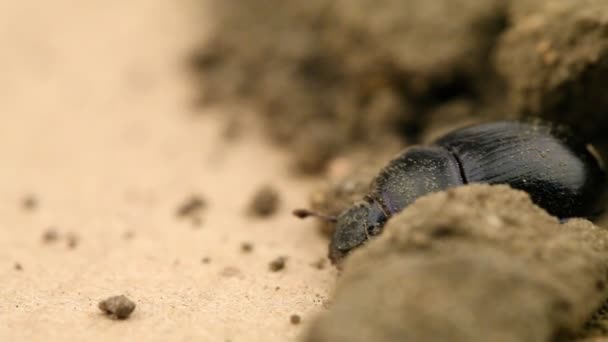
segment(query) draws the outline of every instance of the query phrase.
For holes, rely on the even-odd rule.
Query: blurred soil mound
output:
[[[253,105],[261,115],[270,136],[278,143],[292,147],[297,170],[308,173],[322,171],[333,157],[359,149],[373,151],[387,147],[391,149],[421,141],[436,132],[476,121],[535,115],[568,123],[577,127],[590,138],[601,139],[608,124],[608,98],[603,80],[608,79],[608,3],[604,0],[436,0],[333,0],[288,1],[274,0],[244,1],[232,0],[207,0],[215,17],[213,34],[192,57],[191,64],[202,89],[201,94],[205,103],[245,102]]]

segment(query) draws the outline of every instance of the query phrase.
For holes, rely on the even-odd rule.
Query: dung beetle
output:
[[[605,176],[601,159],[592,146],[583,141],[567,127],[540,121],[500,121],[461,128],[439,138],[428,146],[413,146],[403,151],[383,168],[371,183],[370,191],[362,200],[345,210],[337,217],[329,217],[306,210],[295,210],[294,214],[299,217],[315,216],[336,222],[336,227],[329,248],[329,257],[335,264],[351,250],[365,243],[368,239],[381,233],[384,225],[390,217],[399,212],[423,195],[470,183],[505,184],[527,192],[535,204],[543,208],[549,213],[561,219],[580,217],[590,218],[598,213],[598,203],[603,194]]]

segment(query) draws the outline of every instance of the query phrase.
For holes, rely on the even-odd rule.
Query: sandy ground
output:
[[[332,269],[319,270],[309,265],[325,255],[326,244],[314,231],[312,222],[299,222],[290,217],[290,208],[305,204],[311,181],[292,178],[286,166],[287,156],[265,144],[257,129],[248,126],[244,138],[230,145],[221,141],[223,125],[217,112],[193,115],[192,91],[184,74],[183,60],[197,37],[186,0],[95,0],[85,1],[65,0],[49,1],[0,1],[0,157],[0,341],[135,341],[293,341],[306,325],[308,317],[321,309],[336,276]],[[255,189],[268,181],[277,186],[283,197],[280,213],[271,220],[252,220],[243,213]],[[102,316],[97,307],[98,300],[123,292],[137,303],[137,309],[128,321],[114,321]],[[175,216],[176,207],[194,192],[202,195],[210,202],[199,229]],[[63,238],[52,244],[42,243],[43,232],[54,226],[60,234],[76,234],[79,244],[71,250]],[[267,264],[280,254],[290,257],[284,272],[270,273]],[[21,200],[30,193],[40,201],[35,211],[22,210]],[[240,244],[246,241],[255,245],[251,255],[240,252]],[[296,327],[289,323],[290,314],[301,314],[304,322]],[[212,259],[208,265],[200,261],[205,257]],[[17,262],[23,270],[14,269]]]

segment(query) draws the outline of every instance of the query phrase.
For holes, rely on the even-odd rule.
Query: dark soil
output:
[[[603,82],[608,75],[607,3],[603,0],[510,0],[460,0],[456,6],[451,0],[430,1],[368,0],[346,1],[314,0],[305,2],[213,0],[211,5],[215,15],[214,31],[192,58],[191,65],[202,89],[202,96],[214,103],[250,103],[257,109],[270,136],[278,143],[292,147],[298,171],[319,173],[336,156],[360,150],[373,151],[386,146],[401,146],[422,140],[435,131],[478,121],[529,116],[538,116],[571,124],[590,139],[602,141],[608,124],[605,109],[608,105]]]
[[[37,209],[38,207],[38,200],[36,196],[32,195],[27,195],[22,199],[21,204],[22,208],[27,211],[33,211]]]
[[[254,247],[252,243],[247,242],[243,242],[245,243],[242,243],[240,248],[242,252],[247,254],[253,252]]]
[[[294,325],[297,325],[301,323],[301,317],[299,315],[295,314],[294,314],[290,316],[290,323]]]
[[[60,237],[58,231],[54,228],[48,228],[43,234],[42,238],[43,242],[48,244],[56,242],[59,238]]]
[[[272,272],[277,272],[281,271],[285,269],[286,265],[287,258],[283,256],[280,256],[275,259],[269,263],[269,270]]]
[[[176,216],[181,219],[185,219],[189,220],[194,227],[199,227],[202,223],[202,212],[206,209],[207,205],[207,201],[203,197],[199,195],[192,195],[184,201],[176,210]]]
[[[278,209],[280,205],[280,196],[277,190],[273,187],[269,185],[266,185],[257,190],[257,191],[254,195],[249,205],[248,210],[249,214],[259,217],[269,217],[275,214]]]

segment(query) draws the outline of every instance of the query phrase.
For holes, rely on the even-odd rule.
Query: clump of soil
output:
[[[320,258],[320,259],[312,263],[311,266],[319,270],[324,270],[327,264],[327,259],[325,258]]]
[[[98,306],[101,311],[110,317],[114,319],[123,320],[128,318],[135,309],[136,307],[135,303],[125,296],[123,295],[116,296],[110,297],[100,302]]]
[[[604,0],[583,0],[579,1],[561,0],[514,0],[511,5],[512,18],[513,23],[499,41],[496,53],[496,67],[500,74],[507,81],[513,111],[521,115],[537,115],[550,119],[565,122],[577,127],[589,138],[606,140],[608,98],[606,94],[605,80],[608,76],[608,3]]]
[[[575,335],[606,297],[605,285],[608,275],[605,266],[608,262],[608,233],[585,220],[575,219],[563,224],[532,203],[528,195],[505,186],[470,185],[423,197],[389,221],[383,234],[352,254],[345,262],[345,270],[339,281],[330,311],[321,315],[312,325],[305,340],[318,342],[329,341],[429,341],[438,340],[461,341],[550,341]]]
[[[48,244],[56,242],[59,238],[60,237],[58,231],[54,228],[49,228],[43,233],[42,240],[43,242]]]
[[[269,185],[265,185],[256,191],[249,205],[248,209],[248,213],[253,216],[262,217],[269,217],[275,214],[278,209],[280,205],[280,196],[277,190],[273,187]]]
[[[38,200],[36,196],[32,195],[27,195],[22,199],[21,204],[22,208],[26,211],[33,211],[37,209],[38,207]]]
[[[77,234],[73,232],[69,232],[62,236],[56,228],[51,227],[44,232],[42,236],[42,242],[46,244],[53,244],[61,239],[65,239],[65,243],[69,249],[75,249],[80,242],[80,238]]]
[[[17,271],[21,271],[23,270],[23,266],[19,263],[15,263],[14,265],[14,269]]]
[[[294,325],[297,325],[301,323],[301,317],[299,315],[295,314],[294,314],[290,316],[290,323]]]
[[[283,256],[280,256],[275,259],[269,263],[269,270],[272,272],[277,272],[281,271],[285,269],[286,265],[287,258]]]
[[[608,122],[604,109],[608,107],[603,80],[608,79],[608,3],[604,0],[461,0],[456,7],[452,1],[401,0],[314,0],[306,2],[211,0],[211,9],[214,14],[214,30],[198,51],[192,63],[204,95],[211,102],[235,102],[252,104],[263,118],[264,126],[277,143],[291,147],[298,170],[305,172],[320,172],[336,156],[363,150],[369,155],[385,146],[415,143],[457,126],[479,121],[537,116],[573,125],[594,142],[604,140]]]
[[[501,0],[462,0],[456,7],[451,0],[427,1],[373,0],[313,0],[304,2],[216,0],[210,3],[215,18],[213,34],[192,59],[192,67],[200,77],[203,95],[208,102],[245,102],[253,104],[259,111],[270,134],[276,141],[294,147],[298,170],[306,172],[319,172],[334,155],[359,146],[373,145],[382,146],[394,141],[414,141],[425,123],[425,114],[437,104],[453,98],[464,97],[482,101],[481,89],[493,88],[493,74],[489,57],[497,35],[504,28],[505,9]]]
[[[192,224],[196,226],[200,225],[202,212],[206,209],[207,205],[206,200],[202,196],[196,195],[192,195],[184,201],[181,205],[179,205],[176,211],[176,215],[178,218],[191,220]]]
[[[254,248],[253,244],[249,242],[245,242],[241,244],[241,250],[242,252],[247,254],[252,252]]]

